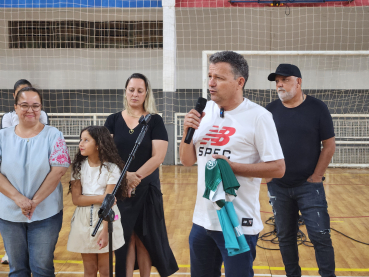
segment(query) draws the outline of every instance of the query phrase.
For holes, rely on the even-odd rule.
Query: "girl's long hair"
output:
[[[108,163],[112,163],[117,165],[122,172],[124,163],[118,153],[115,143],[107,128],[103,126],[90,126],[85,128],[81,131],[80,136],[86,130],[93,139],[94,139],[98,148],[100,163],[100,173],[103,166],[110,170]],[[87,159],[87,156],[82,156],[79,149],[74,158],[72,165],[72,175],[74,179],[81,179],[81,166],[83,161]],[[128,190],[126,177],[125,175],[116,194],[116,199],[122,199],[127,196],[127,192]],[[69,191],[71,191],[71,184],[69,187]]]

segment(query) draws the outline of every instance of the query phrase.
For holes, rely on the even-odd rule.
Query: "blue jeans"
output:
[[[46,219],[29,223],[20,223],[7,221],[0,219],[0,232],[3,238],[6,251],[9,259],[10,277],[30,277],[32,271],[33,277],[47,276],[48,277],[55,276],[54,271],[54,266],[53,262],[55,246],[57,242],[62,223],[63,213],[61,210],[58,214]]]
[[[254,276],[252,266],[256,256],[256,244],[258,239],[258,235],[245,235],[248,244],[251,250],[244,253],[233,256],[228,256],[222,231],[213,231],[207,230],[199,225],[193,224],[189,238],[191,270],[191,277],[221,277],[221,269],[222,263],[224,260],[225,276],[232,277],[250,277]]]
[[[278,239],[281,253],[285,267],[287,277],[301,277],[301,269],[299,265],[299,261],[297,241],[299,211],[301,212],[302,218],[305,222],[309,238],[314,247],[317,264],[319,268],[319,274],[324,277],[335,276],[335,268],[334,253],[330,233],[330,220],[327,208],[326,198],[323,183],[311,183],[306,181],[303,185],[292,188],[284,188],[272,181],[268,183],[268,189],[271,206],[272,205],[275,218]]]

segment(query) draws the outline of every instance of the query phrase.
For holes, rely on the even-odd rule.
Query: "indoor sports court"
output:
[[[365,203],[368,199],[368,182],[369,171],[364,169],[352,169],[330,168],[326,173],[325,189],[331,218],[332,240],[335,251],[336,271],[336,276],[368,276],[368,264],[369,256],[368,245],[357,242],[336,232],[336,230],[356,240],[367,243],[368,209]],[[171,166],[163,165],[160,170],[164,200],[165,217],[170,244],[179,265],[179,271],[173,276],[189,276],[190,259],[189,254],[188,238],[192,223],[192,216],[195,200],[193,196],[196,192],[197,172],[195,166],[187,168],[182,166]],[[62,231],[60,233],[55,253],[55,267],[57,276],[83,276],[83,268],[80,254],[68,252],[66,248],[69,233],[70,221],[75,207],[71,201],[71,196],[67,194],[68,178],[63,177],[64,195],[64,215]],[[275,250],[266,250],[258,247],[256,259],[254,263],[255,276],[285,275],[284,268],[280,252]],[[313,248],[306,238],[306,243],[299,245],[300,264],[304,276],[319,276]],[[266,184],[262,181],[260,195],[262,219],[266,221],[273,215],[267,194]],[[258,245],[265,248],[278,249],[278,245],[268,241],[259,241]],[[265,224],[265,228],[260,235],[273,231],[274,226]],[[9,269],[8,265],[0,265],[1,273],[4,277]],[[306,235],[306,228],[302,225],[299,229]],[[275,233],[265,239],[269,240],[275,238]],[[151,276],[158,276],[154,269]]]
[[[332,116],[335,134],[336,150],[325,176],[324,186],[330,218],[332,243],[334,248],[337,276],[369,276],[369,121],[369,0],[313,0],[283,1],[257,0],[236,1],[220,0],[134,0],[108,1],[0,0],[0,117],[14,109],[13,86],[18,79],[27,79],[42,93],[43,109],[48,115],[49,124],[62,132],[72,160],[78,151],[80,130],[91,125],[103,126],[109,115],[123,110],[126,77],[136,72],[146,75],[151,83],[158,111],[164,122],[168,135],[169,146],[164,162],[159,168],[165,218],[170,246],[180,269],[172,276],[190,276],[190,254],[188,238],[191,230],[197,190],[197,165],[185,167],[180,163],[179,150],[185,116],[195,105],[200,96],[209,99],[208,80],[209,57],[218,51],[231,50],[241,54],[249,63],[249,77],[243,92],[244,97],[264,107],[278,97],[274,84],[266,79],[282,62],[298,65],[302,74],[302,90],[306,94],[322,100],[327,106]],[[269,202],[267,185],[263,178],[260,187],[260,210],[264,228],[260,233],[254,267],[255,276],[286,276],[276,234],[272,208]],[[60,276],[84,276],[81,255],[67,250],[71,219],[75,208],[68,190],[71,171],[70,167],[62,178],[64,213],[62,226],[54,255],[55,275]],[[304,222],[300,219],[298,245],[302,276],[319,276],[315,253],[308,236]],[[8,276],[9,265],[0,263],[0,276]],[[0,239],[0,257],[4,256],[4,243]],[[150,276],[160,276],[154,268]],[[133,276],[140,276],[136,270]]]

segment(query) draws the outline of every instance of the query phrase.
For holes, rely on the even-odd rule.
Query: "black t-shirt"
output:
[[[143,125],[139,124],[133,129],[134,131],[131,135],[129,132],[130,130],[123,119],[121,111],[117,113],[112,114],[108,117],[105,123],[105,127],[107,127],[110,133],[114,135],[114,141],[117,147],[120,156],[125,163],[128,160],[129,156],[142,129]],[[168,135],[163,121],[160,115],[154,113],[148,123],[149,127],[139,147],[138,148],[134,158],[128,169],[129,172],[135,172],[152,157],[152,140],[161,140],[168,141]],[[154,173],[158,176],[158,172]]]
[[[321,150],[321,141],[326,140],[335,136],[334,131],[332,118],[325,103],[313,97],[307,95],[305,101],[295,108],[286,108],[279,99],[267,105],[266,109],[270,111],[273,115],[279,137],[280,142],[285,159],[286,169],[285,176],[279,179],[276,178],[272,180],[285,187],[295,187],[300,185],[306,181],[309,176],[313,174],[319,158]]]

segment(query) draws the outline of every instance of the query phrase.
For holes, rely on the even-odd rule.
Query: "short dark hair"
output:
[[[245,80],[244,87],[248,79],[249,75],[249,69],[248,64],[245,58],[241,55],[235,52],[231,51],[222,51],[213,54],[210,56],[209,61],[210,63],[214,64],[222,62],[228,63],[231,67],[236,80],[236,78],[240,77],[243,77]]]
[[[24,92],[31,91],[36,92],[39,96],[41,104],[42,106],[42,97],[40,93],[36,88],[30,87],[25,87],[21,89],[17,94],[15,98],[15,105],[17,105],[21,94]]]
[[[15,92],[18,88],[18,87],[23,85],[27,85],[27,87],[32,87],[32,85],[28,80],[24,79],[21,79],[17,81],[14,85],[14,94]]]

